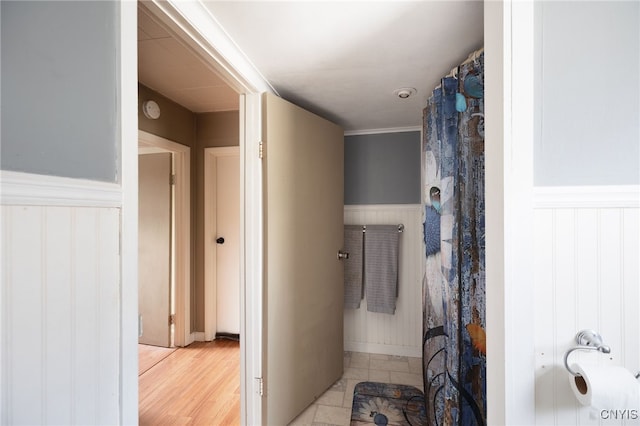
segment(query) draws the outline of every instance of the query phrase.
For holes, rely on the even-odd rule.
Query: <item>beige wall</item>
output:
[[[229,111],[225,112],[220,112],[196,114],[196,123],[197,131],[196,136],[197,142],[202,148],[211,147],[239,146],[239,115],[238,111]]]
[[[196,114],[178,104],[143,85],[139,84],[138,89],[138,109],[139,129],[170,140],[193,148],[196,138]],[[158,103],[161,113],[159,119],[155,120],[150,119],[145,116],[142,111],[142,104],[147,100],[153,100]]]
[[[204,332],[204,171],[204,148],[212,147],[233,146],[239,145],[239,111],[216,112],[196,114],[145,86],[139,84],[138,91],[138,107],[139,129],[184,145],[191,147],[192,217],[191,215],[192,227],[191,304],[191,328],[193,332]],[[147,100],[155,100],[161,108],[161,115],[159,119],[155,120],[148,119],[142,112],[142,103]]]

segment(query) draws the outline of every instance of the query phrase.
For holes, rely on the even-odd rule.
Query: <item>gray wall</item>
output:
[[[421,179],[420,134],[419,131],[388,133],[345,136],[345,205],[388,204],[417,204],[421,203],[420,194]]]
[[[114,1],[61,2],[57,1],[1,1],[1,123],[0,167],[5,170],[114,182],[118,180],[119,158],[118,127],[118,87],[117,70],[119,53],[118,48],[118,3]]]
[[[535,184],[541,186],[554,186],[640,184],[640,3],[633,1],[574,2],[538,2],[536,14],[537,42],[537,70],[536,107],[537,133],[535,143]]]

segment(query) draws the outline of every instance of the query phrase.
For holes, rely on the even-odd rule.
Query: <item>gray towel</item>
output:
[[[360,303],[363,296],[363,229],[361,225],[345,225],[344,230],[344,238],[345,252],[349,253],[349,258],[344,260],[344,308],[355,309],[360,308]]]
[[[399,244],[399,234],[397,225],[367,225],[364,238],[365,242],[364,265],[365,272],[364,281],[368,311],[391,314],[395,313],[398,290],[398,266]]]

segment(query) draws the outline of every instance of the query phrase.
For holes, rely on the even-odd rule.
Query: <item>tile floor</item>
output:
[[[365,381],[371,381],[411,385],[423,391],[422,366],[422,359],[409,357],[374,354],[355,352],[345,352],[343,377],[339,380],[293,421],[290,425],[337,425],[341,426],[350,424],[353,391],[357,383]]]

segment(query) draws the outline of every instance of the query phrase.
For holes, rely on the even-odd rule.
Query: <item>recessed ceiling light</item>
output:
[[[412,96],[416,93],[416,88],[404,87],[394,90],[393,94],[401,99],[406,99]]]

